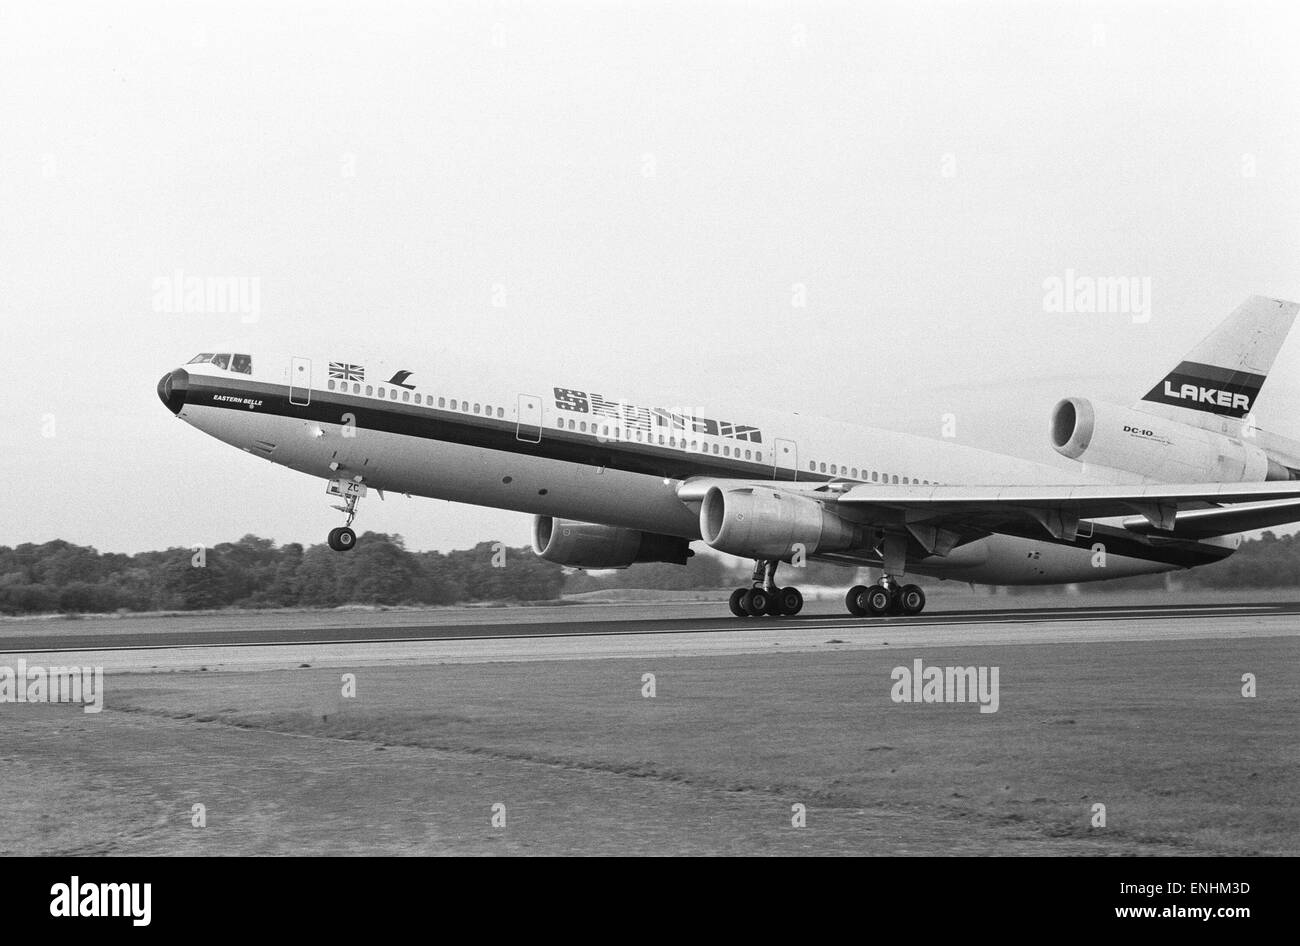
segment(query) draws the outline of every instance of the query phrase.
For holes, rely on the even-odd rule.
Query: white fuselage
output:
[[[355,364],[305,356],[269,361],[260,355],[246,374],[207,364],[185,365],[186,394],[173,408],[188,423],[242,450],[325,480],[350,479],[375,489],[696,539],[700,537],[698,512],[678,497],[679,486],[692,477],[809,482],[1039,485],[1094,482],[1091,477],[953,443],[800,415],[702,405],[676,406],[674,399],[628,396],[612,386],[573,388],[578,379],[521,379],[508,386],[484,381],[478,373],[421,369],[412,362]],[[1031,584],[1087,581],[1164,571],[1218,560],[1234,550],[1239,538],[1159,545],[1114,527],[1100,568],[1091,540],[1057,541],[1038,534],[993,535],[908,564],[909,572],[982,583]]]

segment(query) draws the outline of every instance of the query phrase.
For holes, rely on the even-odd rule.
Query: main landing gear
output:
[[[730,609],[736,617],[783,616],[794,616],[803,608],[803,596],[796,587],[778,588],[775,578],[779,560],[758,560],[755,565],[751,587],[735,589],[729,600]]]
[[[855,616],[916,615],[924,609],[926,598],[924,591],[915,584],[899,585],[895,579],[888,575],[883,575],[880,583],[869,586],[856,585],[848,591],[845,600],[847,610]]]

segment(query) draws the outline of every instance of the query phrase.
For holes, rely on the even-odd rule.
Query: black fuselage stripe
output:
[[[784,469],[775,472],[772,464],[636,441],[612,440],[600,442],[591,434],[542,426],[540,443],[518,439],[516,421],[397,402],[391,404],[352,395],[313,391],[310,405],[292,404],[286,389],[265,385],[215,387],[191,383],[186,404],[295,418],[340,426],[348,422],[344,415],[350,414],[356,428],[568,462],[594,467],[675,479],[704,475],[769,480],[795,480],[794,470]],[[800,482],[826,482],[833,477],[809,472],[797,475]],[[732,449],[754,449],[752,442],[739,441]],[[244,402],[249,399],[262,402],[252,409]],[[535,425],[523,425],[528,431],[538,430]],[[689,433],[679,431],[679,443]]]

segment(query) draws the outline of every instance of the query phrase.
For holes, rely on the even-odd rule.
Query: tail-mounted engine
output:
[[[1110,404],[1094,402],[1084,398],[1066,398],[1053,409],[1050,428],[1052,447],[1063,456],[1093,465],[1131,472],[1169,483],[1204,482],[1245,482],[1295,479],[1291,470],[1270,458],[1263,449],[1244,440]]]

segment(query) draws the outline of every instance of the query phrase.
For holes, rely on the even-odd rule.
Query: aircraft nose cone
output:
[[[160,399],[173,414],[178,414],[180,409],[184,406],[188,389],[188,373],[183,369],[177,369],[161,377],[157,387],[157,391]]]

